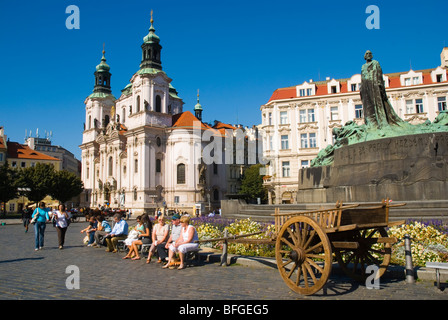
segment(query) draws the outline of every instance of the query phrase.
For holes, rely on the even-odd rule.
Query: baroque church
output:
[[[201,156],[201,151],[208,142],[203,142],[201,136],[204,131],[211,129],[221,135],[224,129],[236,129],[235,127],[215,121],[213,126],[202,122],[202,106],[198,102],[194,109],[194,114],[189,111],[183,111],[183,103],[176,90],[171,84],[172,79],[162,70],[160,38],[156,35],[152,17],[149,32],[143,39],[141,67],[132,77],[129,84],[121,91],[121,96],[117,99],[112,95],[110,68],[106,61],[104,49],[100,64],[96,67],[94,91],[85,100],[85,121],[82,144],[82,178],[85,190],[81,196],[81,206],[88,207],[110,206],[111,208],[132,209],[134,214],[151,213],[158,208],[178,209],[190,213],[209,211],[220,207],[220,201],[230,191],[237,192],[236,186],[231,182],[238,183],[243,165],[225,165],[221,161],[205,164]]]

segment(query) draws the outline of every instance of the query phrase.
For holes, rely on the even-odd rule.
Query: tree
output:
[[[30,167],[22,169],[18,172],[18,178],[17,182],[19,187],[29,188],[29,191],[25,192],[26,197],[31,201],[36,202],[36,203],[44,199],[51,192],[55,171],[54,166],[50,164],[37,163],[34,167]]]
[[[15,182],[16,176],[16,171],[9,167],[7,160],[3,165],[0,166],[0,203],[4,203],[6,206],[6,202],[17,197],[18,193],[17,192],[17,187]]]
[[[264,202],[267,200],[267,191],[263,184],[263,175],[260,174],[260,169],[264,166],[260,164],[256,164],[248,168],[243,174],[241,188],[239,194],[246,195],[247,199],[252,199],[261,198],[261,201]]]
[[[84,189],[83,183],[80,178],[76,176],[77,175],[73,173],[65,170],[55,172],[53,180],[53,184],[51,190],[49,194],[52,198],[57,200],[61,203],[64,203],[74,197],[79,195]]]

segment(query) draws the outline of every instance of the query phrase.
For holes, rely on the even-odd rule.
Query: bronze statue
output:
[[[372,59],[372,52],[368,50],[364,56],[366,63],[362,66],[361,79],[361,85],[360,92],[363,108],[365,121],[367,126],[380,129],[387,125],[399,125],[404,122],[395,112],[388,99],[385,88],[381,66],[378,61]]]

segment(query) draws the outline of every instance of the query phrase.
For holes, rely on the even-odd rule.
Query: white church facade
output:
[[[85,190],[81,196],[81,206],[88,207],[109,206],[113,208],[132,209],[135,214],[146,212],[151,213],[157,208],[163,207],[182,210],[191,213],[198,209],[210,211],[220,206],[220,201],[229,192],[228,179],[235,170],[242,170],[242,165],[227,165],[220,161],[213,163],[204,163],[201,152],[210,141],[203,141],[203,133],[208,130],[213,130],[218,135],[223,134],[220,130],[202,122],[202,106],[198,103],[192,112],[183,110],[183,102],[171,84],[172,79],[162,70],[160,38],[155,34],[152,18],[149,34],[143,38],[141,67],[132,77],[118,99],[112,95],[110,68],[107,64],[104,54],[95,72],[95,84],[93,93],[85,99],[85,126],[81,147],[82,153],[82,178]]]

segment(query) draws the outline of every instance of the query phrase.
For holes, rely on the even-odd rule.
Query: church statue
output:
[[[382,70],[378,61],[372,59],[372,52],[368,50],[364,56],[366,63],[362,66],[361,75],[361,82],[360,93],[363,107],[365,122],[367,126],[380,129],[387,125],[402,125],[404,122],[395,112],[389,101],[386,93]]]

